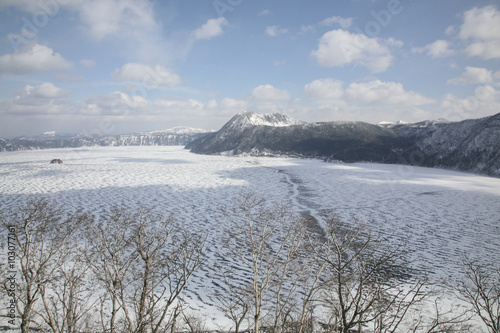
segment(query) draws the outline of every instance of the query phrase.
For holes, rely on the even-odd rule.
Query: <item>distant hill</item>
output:
[[[94,137],[80,134],[75,136],[59,136],[54,133],[48,135],[45,133],[39,137],[32,138],[0,139],[0,151],[30,150],[56,148],[70,148],[100,146],[161,146],[184,145],[210,132],[206,130],[183,127],[176,127],[171,129],[150,132],[108,136]]]
[[[426,132],[416,137],[412,149],[423,157],[419,164],[423,166],[448,168],[485,174],[500,177],[500,113],[495,115],[479,119],[466,120],[459,122],[453,122],[438,126],[431,131]]]
[[[217,132],[208,134],[190,142],[186,147],[195,153],[234,155],[244,154],[263,155],[285,154],[319,158],[349,162],[363,161],[367,162],[396,163],[446,168],[481,173],[500,177],[500,114],[489,117],[459,122],[435,121],[425,121],[417,123],[399,123],[395,124],[383,123],[376,125],[363,122],[334,122],[304,123],[278,113],[263,115],[258,115],[248,111],[235,116]]]

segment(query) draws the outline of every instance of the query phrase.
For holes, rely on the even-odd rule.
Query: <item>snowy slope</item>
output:
[[[258,114],[250,111],[246,111],[236,115],[226,124],[228,129],[249,126],[247,125],[260,126],[264,126],[281,127],[295,125],[299,125],[303,123],[288,116],[280,113]]]
[[[110,205],[118,205],[132,210],[144,205],[152,207],[163,214],[172,214],[180,223],[188,223],[192,232],[207,234],[208,240],[205,265],[195,275],[185,295],[192,312],[203,314],[208,321],[224,325],[216,306],[215,292],[224,287],[215,265],[231,265],[238,269],[238,264],[228,259],[227,250],[220,243],[229,225],[220,208],[232,208],[241,193],[252,191],[265,195],[268,203],[288,203],[294,212],[307,213],[321,219],[324,213],[336,213],[349,223],[359,219],[374,231],[382,232],[387,242],[405,242],[411,251],[415,267],[427,270],[432,283],[439,285],[445,282],[453,284],[462,278],[461,257],[466,254],[494,267],[500,264],[500,209],[500,179],[443,170],[408,166],[357,163],[351,164],[325,163],[321,161],[286,158],[241,157],[237,158],[192,154],[180,147],[105,147],[107,148],[67,149],[0,153],[0,211],[5,214],[15,211],[20,203],[35,196],[47,196],[67,211],[90,211],[96,214],[108,214]],[[61,165],[50,165],[49,160],[59,158],[65,162]],[[246,272],[238,271],[243,279]]]
[[[394,150],[399,147],[396,134],[385,128],[363,122],[352,122],[344,121],[313,123],[301,123],[297,121],[291,121],[286,116],[277,114],[267,115],[259,115],[247,112],[234,117],[217,132],[209,134],[191,142],[185,147],[195,153],[232,155],[247,154],[257,155],[276,154],[300,155],[305,156],[347,161],[359,161],[396,162],[398,158]],[[262,117],[271,117],[271,121],[263,121]],[[281,121],[282,116],[287,118],[285,122]],[[276,123],[280,126],[270,126]]]
[[[475,120],[468,120],[455,123],[451,123],[446,126],[441,127],[419,140],[416,144],[422,152],[426,159],[421,165],[443,167],[489,174],[495,176],[500,176],[500,113],[493,116]]]

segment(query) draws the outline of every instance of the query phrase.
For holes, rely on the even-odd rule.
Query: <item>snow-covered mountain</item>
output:
[[[43,135],[39,137],[31,138],[20,138],[9,140],[0,138],[0,151],[30,150],[54,148],[69,148],[99,146],[160,146],[185,145],[194,140],[211,132],[207,130],[185,127],[175,127],[170,129],[141,133],[108,136],[94,137],[82,134],[74,136],[62,136],[55,133],[51,136]]]
[[[347,162],[366,161],[388,163],[397,163],[446,168],[482,173],[500,177],[500,114],[489,117],[459,122],[448,122],[444,120],[389,124],[385,122],[375,125],[362,122],[342,122],[304,123],[279,114],[259,115],[246,111],[235,116],[216,133],[212,133],[191,142],[185,147],[196,153],[234,155],[247,153],[256,155],[265,154],[297,154],[309,157],[319,157],[329,160],[339,160]]]
[[[450,123],[436,128],[419,137],[414,144],[414,150],[419,151],[422,158],[420,164],[424,166],[441,167],[486,174],[496,176],[500,176],[500,113],[495,115],[479,119],[467,120],[459,122]]]
[[[294,119],[286,115],[279,113],[259,114],[249,111],[245,111],[234,116],[226,125],[234,127],[237,126],[249,126],[247,125],[261,126],[284,127],[292,125],[299,125],[304,123],[304,122]]]
[[[292,154],[310,156],[349,161],[366,160],[381,162],[397,162],[397,156],[391,149],[396,143],[397,136],[392,131],[376,125],[360,122],[335,122],[313,123],[308,124],[279,114],[259,115],[246,111],[235,116],[217,132],[209,134],[188,144],[186,148],[196,153],[234,155],[249,153],[257,155],[265,154]]]
[[[246,112],[239,113],[229,120],[217,133],[217,141],[225,139],[229,136],[234,137],[239,135],[248,128],[255,126],[282,127],[304,124],[303,122],[294,119],[288,116],[279,113],[259,114],[249,111],[244,111]]]

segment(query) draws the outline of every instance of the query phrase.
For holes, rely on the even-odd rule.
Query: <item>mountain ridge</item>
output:
[[[233,155],[249,154],[254,155],[268,155],[279,154],[320,158],[329,161],[395,163],[445,168],[480,173],[500,177],[500,113],[493,116],[456,122],[449,122],[442,120],[432,121],[428,120],[416,123],[381,124],[377,125],[356,121],[351,121],[306,123],[289,121],[289,126],[272,126],[241,122],[242,117],[249,117],[248,112],[236,115],[217,132],[208,134],[190,142],[185,147],[195,153]],[[277,117],[276,113],[267,116]]]
[[[81,133],[76,135],[59,135],[56,133],[50,136],[42,135],[38,137],[30,138],[23,137],[14,139],[4,139],[0,138],[0,151],[34,150],[39,149],[64,148],[71,148],[101,146],[151,146],[155,145],[160,146],[180,145],[184,146],[193,140],[210,132],[206,130],[179,126],[169,129],[148,132],[127,134],[104,136],[94,136],[86,135]]]

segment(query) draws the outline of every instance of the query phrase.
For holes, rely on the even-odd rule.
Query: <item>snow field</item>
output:
[[[375,232],[380,232],[388,242],[403,243],[410,251],[414,267],[426,270],[432,283],[437,285],[454,284],[462,278],[462,257],[466,254],[489,265],[500,265],[500,179],[444,170],[406,166],[357,163],[353,164],[333,164],[320,161],[280,158],[234,157],[195,155],[179,147],[106,147],[102,148],[66,149],[0,153],[0,211],[4,214],[13,213],[19,204],[32,197],[45,196],[68,212],[91,212],[99,216],[108,213],[111,206],[115,205],[133,210],[143,206],[150,207],[167,216],[171,214],[179,223],[189,224],[190,231],[207,235],[206,263],[194,276],[184,297],[193,313],[201,313],[214,325],[229,325],[216,308],[215,292],[225,290],[216,266],[233,268],[238,279],[245,280],[245,273],[226,255],[227,251],[221,242],[229,222],[220,209],[233,207],[242,193],[254,192],[265,197],[268,204],[289,204],[295,212],[313,215],[321,224],[324,214],[336,213],[347,223],[359,221]],[[61,158],[64,163],[60,165],[48,164],[54,158]]]

